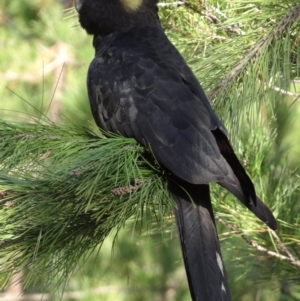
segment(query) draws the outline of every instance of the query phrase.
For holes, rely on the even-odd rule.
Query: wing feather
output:
[[[98,125],[102,128],[135,138],[142,144],[149,143],[157,159],[172,172],[187,181],[196,184],[206,184],[220,181],[229,174],[228,165],[221,154],[211,130],[217,127],[212,111],[204,94],[204,99],[197,97],[180,73],[188,70],[183,70],[182,66],[186,66],[182,58],[166,38],[164,33],[153,28],[148,29],[156,32],[147,35],[156,40],[150,45],[146,39],[141,39],[131,33],[128,37],[123,33],[120,38],[116,37],[108,46],[102,40],[101,45],[106,45],[106,49],[98,49],[96,59],[90,64],[88,83],[89,97],[91,101],[93,114]],[[95,104],[102,102],[101,111]],[[142,42],[148,43],[146,48]]]

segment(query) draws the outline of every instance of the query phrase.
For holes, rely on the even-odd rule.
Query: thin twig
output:
[[[282,252],[286,254],[291,260],[291,261],[296,262],[298,261],[294,258],[294,257],[289,251],[285,245],[284,245],[279,237],[276,233],[275,231],[271,230],[270,230],[272,235],[275,239],[277,243],[278,249]]]
[[[220,27],[224,29],[227,33],[234,33],[239,35],[243,35],[246,33],[236,25],[224,25],[223,22],[215,15],[218,15],[223,18],[223,19],[228,20],[228,18],[225,13],[222,12],[217,8],[213,6],[209,6],[206,1],[200,1],[201,6],[204,10],[204,12],[199,12],[207,21],[213,24],[220,25]]]
[[[221,223],[227,227],[234,231],[234,233],[241,235],[241,236],[248,244],[252,246],[259,251],[263,252],[273,257],[290,262],[292,264],[298,268],[300,268],[300,261],[294,258],[284,246],[285,250],[284,252],[289,255],[287,256],[271,251],[264,247],[260,245],[256,242],[246,235],[234,225],[230,223],[228,223],[218,216],[216,214],[215,218]],[[280,248],[283,245],[279,238],[278,238],[280,242]],[[278,244],[278,242],[275,236],[274,236],[277,242]]]
[[[300,93],[295,93],[287,91],[276,86],[273,86],[272,89],[281,93],[282,94],[293,97],[298,97],[296,98],[300,97]]]
[[[268,34],[257,41],[244,55],[236,64],[232,69],[215,87],[209,95],[209,99],[212,101],[216,98],[220,91],[228,87],[230,83],[244,72],[246,66],[251,63],[252,65],[255,60],[265,49],[271,45],[274,40],[287,29],[289,25],[295,21],[299,17],[300,11],[300,5],[298,5],[285,15],[284,15],[280,21],[276,23],[276,24]]]
[[[221,25],[221,26],[226,32],[231,33],[235,33],[239,35],[242,35],[246,33],[236,25],[231,26],[229,25],[223,25],[222,22],[215,14],[217,14],[227,21],[228,17],[216,7],[210,6],[205,2],[204,1],[200,1],[201,6],[203,10],[199,9],[199,10],[195,8],[196,7],[191,5],[187,2],[181,1],[174,1],[176,2],[162,3],[158,3],[158,6],[163,7],[180,6],[184,5],[194,11],[197,10],[197,13],[201,15],[209,22],[215,24]]]
[[[4,79],[8,81],[13,81],[15,80],[27,82],[33,84],[39,83],[43,79],[46,74],[51,73],[56,70],[60,70],[63,65],[67,66],[70,65],[77,65],[77,63],[71,58],[69,53],[68,48],[64,43],[61,42],[54,45],[51,50],[47,49],[49,56],[54,57],[53,60],[40,70],[32,72],[26,73],[20,73],[12,71],[8,71],[4,73],[0,73],[0,78]],[[44,49],[46,48],[42,48],[42,50]]]
[[[158,6],[163,7],[179,6],[184,5],[184,2],[182,1],[175,1],[177,2],[163,3],[158,3]]]

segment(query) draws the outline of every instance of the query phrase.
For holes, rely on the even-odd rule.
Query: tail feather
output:
[[[238,159],[228,139],[224,134],[224,133],[217,129],[217,130],[212,131],[213,135],[214,135],[219,148],[222,155],[225,159],[231,168],[239,182],[242,183],[241,189],[243,190],[243,193],[246,197],[244,202],[256,204],[256,194],[255,189],[253,183]]]
[[[239,182],[236,186],[229,184],[225,181],[223,181],[223,182],[218,183],[229,191],[238,199],[253,213],[262,221],[268,225],[271,229],[276,230],[277,228],[277,223],[275,218],[269,208],[257,197],[256,198],[256,202],[248,202],[245,197],[245,193],[246,189],[243,190]]]
[[[226,272],[223,264],[219,242],[212,209],[208,185],[195,185],[181,181],[179,185],[169,180],[169,191],[177,206],[175,210],[175,214],[184,262],[192,299],[194,301],[231,301],[229,287],[227,281]]]
[[[232,148],[228,139],[223,132],[217,129],[212,132],[215,137],[221,153],[234,173],[234,175],[230,175],[236,178],[235,185],[232,184],[232,178],[230,182],[226,179],[218,183],[225,188],[238,198],[246,207],[256,215],[259,219],[267,224],[271,229],[276,230],[277,228],[277,224],[275,219],[272,213],[269,209],[256,195],[255,189],[253,184],[251,180],[247,174],[244,168],[239,161]]]

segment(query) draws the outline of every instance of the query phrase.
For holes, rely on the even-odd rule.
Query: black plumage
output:
[[[161,165],[173,174],[168,180],[170,192],[178,207],[175,213],[188,280],[193,300],[203,300],[207,301],[230,300],[230,295],[222,260],[209,194],[209,183],[216,182],[232,193],[249,209],[272,229],[276,229],[276,222],[271,212],[256,195],[253,183],[237,158],[228,140],[227,132],[223,124],[214,113],[198,81],[182,57],[163,32],[157,16],[157,0],[75,0],[79,15],[79,21],[89,34],[94,35],[93,42],[96,53],[88,72],[87,87],[92,112],[97,125],[104,130],[135,138],[142,145],[150,145],[155,157]]]

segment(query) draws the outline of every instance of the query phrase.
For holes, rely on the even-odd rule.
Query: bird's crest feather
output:
[[[121,3],[126,11],[130,13],[131,12],[133,12],[139,9],[143,3],[143,0],[120,0]]]

